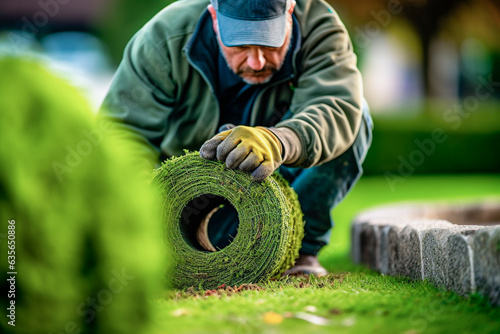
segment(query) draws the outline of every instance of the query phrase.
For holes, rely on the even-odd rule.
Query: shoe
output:
[[[317,256],[314,255],[300,254],[293,267],[289,268],[282,276],[294,275],[298,275],[302,274],[320,276],[324,276],[328,274],[328,271],[323,267],[321,265],[318,260]]]

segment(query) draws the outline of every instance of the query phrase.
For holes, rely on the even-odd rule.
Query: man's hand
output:
[[[200,157],[211,160],[218,160],[224,162],[228,168],[235,169],[251,173],[253,180],[260,182],[264,180],[274,172],[282,163],[282,156],[283,148],[279,139],[268,128],[262,127],[238,126],[234,128],[220,133],[204,143],[200,150]]]

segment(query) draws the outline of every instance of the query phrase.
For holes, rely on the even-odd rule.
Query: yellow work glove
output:
[[[223,131],[204,143],[200,150],[200,157],[211,160],[218,160],[224,162],[229,169],[238,169],[242,171],[251,173],[252,179],[259,182],[263,181],[275,171],[282,163],[282,154],[283,148],[279,139],[268,128],[262,127],[238,126],[230,130]]]

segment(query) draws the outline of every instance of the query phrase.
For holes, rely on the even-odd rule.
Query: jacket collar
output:
[[[198,22],[194,32],[184,47],[183,50],[190,64],[202,74],[211,86],[213,89],[215,81],[213,76],[216,75],[217,71],[218,44],[215,33],[212,27],[212,20],[207,9],[205,9]]]

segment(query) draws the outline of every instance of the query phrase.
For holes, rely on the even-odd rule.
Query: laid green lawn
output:
[[[223,291],[222,296],[181,296],[181,291],[165,292],[165,296],[158,300],[157,333],[361,333],[403,333],[407,334],[426,333],[500,333],[500,308],[492,308],[480,295],[465,299],[451,292],[442,291],[424,282],[412,282],[406,279],[384,276],[353,264],[349,258],[349,223],[356,214],[366,208],[386,203],[406,201],[472,201],[484,198],[500,197],[500,175],[478,176],[413,176],[398,184],[392,191],[384,177],[365,177],[333,213],[336,224],[332,237],[332,243],[321,252],[320,260],[334,275],[318,279],[297,278],[284,281],[276,281],[260,285],[265,290],[255,291],[245,291],[227,296]]]

